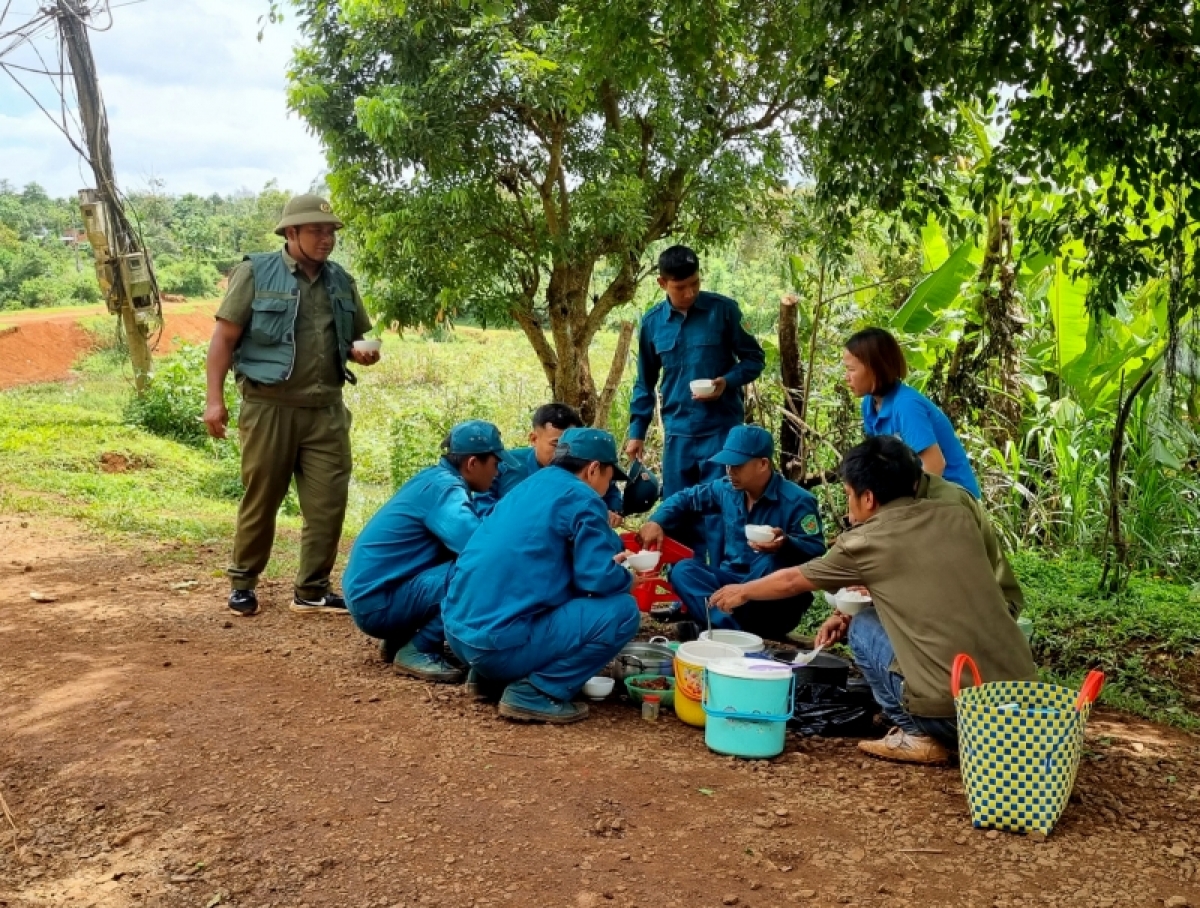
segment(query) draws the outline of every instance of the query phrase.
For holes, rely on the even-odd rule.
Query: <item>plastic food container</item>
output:
[[[711,631],[705,631],[701,633],[699,639],[733,646],[743,654],[759,653],[764,651],[765,645],[762,637],[744,631],[720,629],[715,629]]]
[[[705,744],[717,753],[747,758],[769,758],[777,756],[784,750],[787,722],[793,714],[794,684],[792,672],[787,666],[744,658],[735,660],[719,660],[709,665],[705,671],[705,692],[703,708],[707,716]]]
[[[681,721],[697,727],[704,727],[706,719],[702,704],[704,685],[704,669],[709,663],[723,659],[739,658],[743,655],[738,648],[724,643],[697,640],[681,644],[675,654],[674,667],[676,683],[676,692],[674,707],[676,714]]]

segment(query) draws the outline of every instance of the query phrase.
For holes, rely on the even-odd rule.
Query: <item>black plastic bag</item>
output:
[[[788,723],[789,728],[805,736],[824,736],[878,737],[873,718],[881,710],[866,686],[852,684],[850,688],[810,683],[797,683],[793,716]]]

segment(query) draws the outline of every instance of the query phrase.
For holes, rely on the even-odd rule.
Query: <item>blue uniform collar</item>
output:
[[[784,480],[778,470],[773,470],[772,477],[759,500],[760,501],[768,500],[775,501],[779,500],[781,487]]]
[[[706,311],[710,308],[707,301],[705,292],[701,291],[687,313],[682,312],[674,308],[671,304],[669,298],[664,298],[663,302],[666,310],[668,319],[677,316],[682,319],[693,310]]]
[[[754,507],[759,507],[761,503],[769,501],[776,502],[780,500],[780,492],[782,484],[784,480],[781,474],[778,470],[774,470],[771,479],[768,483],[759,499],[754,503]],[[742,503],[748,514],[750,509],[747,503],[747,493],[743,490],[735,490],[741,497]],[[726,482],[729,482],[728,477],[726,477]]]

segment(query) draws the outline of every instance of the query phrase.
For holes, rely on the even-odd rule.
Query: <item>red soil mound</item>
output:
[[[31,383],[61,380],[69,377],[72,366],[95,346],[95,337],[79,325],[80,317],[104,314],[99,306],[94,313],[81,313],[76,310],[68,315],[53,315],[43,312],[14,314],[0,324],[0,389]],[[189,312],[174,312],[169,305],[164,312],[165,325],[154,355],[165,355],[182,342],[206,342],[211,335],[213,322],[211,306],[189,306]],[[112,330],[116,328],[114,316]]]

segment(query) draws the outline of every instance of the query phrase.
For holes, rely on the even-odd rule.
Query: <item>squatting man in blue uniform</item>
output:
[[[697,253],[685,246],[672,246],[660,254],[658,283],[668,297],[651,308],[643,317],[639,331],[636,379],[632,399],[627,455],[640,459],[659,395],[665,434],[662,469],[662,486],[664,499],[694,485],[721,479],[722,468],[710,459],[720,450],[730,429],[744,422],[743,387],[759,378],[766,360],[761,345],[742,325],[742,316],[735,300],[701,289]],[[708,517],[702,533],[690,532],[679,540],[693,546],[701,560],[708,546],[718,547],[722,533],[719,518]],[[702,396],[692,393],[691,382],[703,379],[713,381],[713,392]]]
[[[475,420],[455,425],[441,445],[444,452],[439,463],[416,474],[372,517],[354,544],[342,581],[349,613],[361,631],[381,640],[381,655],[403,673],[426,681],[459,682],[465,673],[445,660],[441,610],[453,566],[481,524],[470,495],[490,489],[502,464],[515,468],[519,464],[503,447],[499,430],[491,423]]]
[[[501,690],[499,714],[510,719],[565,724],[580,721],[588,715],[587,705],[571,702],[590,678],[600,672],[636,634],[641,616],[630,592],[632,577],[622,564],[626,556],[618,535],[611,529],[603,497],[615,479],[627,479],[617,464],[617,448],[611,434],[599,429],[571,428],[559,438],[550,467],[538,470],[503,498],[470,539],[457,562],[442,610],[447,640],[454,654],[469,666],[468,691],[480,697]]]
[[[710,551],[711,567],[696,559],[679,562],[672,571],[671,582],[691,618],[704,627],[708,597],[723,586],[759,579],[785,567],[794,567],[826,553],[817,501],[811,493],[784,478],[773,467],[774,443],[771,433],[758,426],[735,426],[729,433],[722,450],[710,460],[726,470],[728,476],[680,491],[665,500],[639,532],[644,546],[659,548],[665,531],[677,533],[678,529],[704,517],[717,516],[724,529],[721,548]],[[798,624],[812,603],[812,595],[806,592],[774,601],[745,601],[732,611],[709,610],[713,628],[741,629],[772,640],[783,640]],[[748,542],[745,530],[748,524],[770,527],[774,538],[767,542]]]
[[[530,447],[510,449],[510,453],[519,465],[513,468],[502,463],[498,475],[488,492],[473,498],[476,512],[482,517],[490,513],[498,501],[523,481],[541,469],[550,465],[559,439],[567,429],[583,427],[582,417],[574,408],[562,403],[548,403],[537,408],[532,415],[532,430],[529,436]],[[610,526],[617,527],[622,519],[622,494],[614,481],[603,496],[608,509]]]

